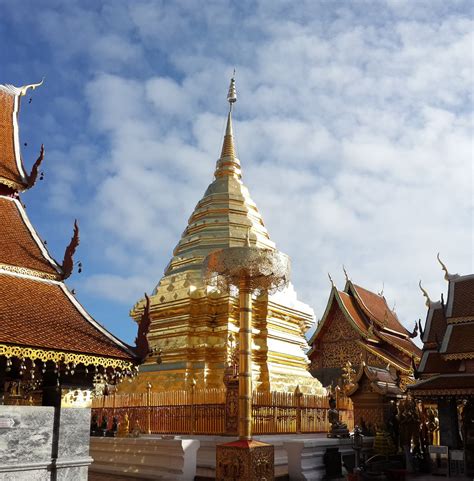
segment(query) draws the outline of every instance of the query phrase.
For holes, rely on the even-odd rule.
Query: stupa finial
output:
[[[234,67],[233,75],[231,79],[227,96],[227,101],[228,101],[230,105],[229,109],[231,112],[233,104],[237,101],[237,94],[235,84],[235,69]]]
[[[229,103],[229,111],[227,121],[226,129],[221,154],[221,158],[229,157],[233,159],[236,157],[233,137],[232,120],[232,109],[233,105],[237,100],[237,96],[235,84],[235,69],[234,74],[231,79],[227,96],[227,99]]]

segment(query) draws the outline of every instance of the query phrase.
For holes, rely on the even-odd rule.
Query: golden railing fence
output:
[[[216,435],[235,434],[229,431],[227,419],[232,412],[235,417],[236,406],[226,405],[227,389],[195,389],[176,391],[152,392],[150,387],[146,393],[116,394],[95,398],[92,403],[93,413],[97,415],[100,425],[105,414],[109,429],[115,416],[121,422],[127,412],[131,429],[138,424],[141,432],[161,434],[212,434]],[[252,398],[253,434],[302,433],[320,433],[329,431],[328,413],[329,407],[329,395],[318,395],[304,394],[298,391],[292,392],[254,392]],[[340,394],[337,401],[341,421],[346,423],[351,431],[354,425],[352,402]]]

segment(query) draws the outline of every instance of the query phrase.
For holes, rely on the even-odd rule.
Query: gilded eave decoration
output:
[[[431,397],[433,398],[451,396],[460,396],[467,395],[471,396],[474,395],[474,388],[460,388],[458,389],[412,389],[410,390],[413,396],[418,397]]]
[[[21,191],[25,190],[25,185],[24,185],[8,179],[2,176],[0,176],[0,184],[3,184],[10,188],[15,189],[13,190]]]
[[[474,359],[474,352],[459,352],[461,353],[443,354],[443,358],[447,360],[455,360],[470,359]]]
[[[42,279],[49,280],[58,281],[60,278],[59,274],[52,274],[23,267],[14,266],[6,264],[0,263],[0,274],[2,270],[5,271],[27,276],[38,277]]]
[[[8,358],[13,357],[24,359],[39,360],[44,362],[51,361],[57,363],[69,363],[99,366],[127,371],[134,369],[133,362],[121,359],[96,356],[93,355],[43,349],[4,344],[0,344],[0,356],[4,356]]]

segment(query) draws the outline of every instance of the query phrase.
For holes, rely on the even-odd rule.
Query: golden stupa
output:
[[[240,162],[236,155],[232,126],[232,107],[236,99],[235,82],[232,78],[228,96],[230,106],[223,146],[214,174],[214,179],[197,205],[161,279],[150,297],[150,313],[151,323],[148,338],[150,347],[155,353],[160,352],[160,364],[152,354],[140,368],[140,373],[132,384],[122,383],[120,392],[144,392],[150,382],[154,391],[184,389],[193,385],[197,388],[223,388],[224,370],[235,356],[239,325],[239,313],[238,294],[219,291],[217,287],[205,285],[201,272],[203,261],[210,252],[221,248],[247,245],[276,250],[275,244],[271,240],[256,205],[242,181]],[[307,371],[308,361],[305,351],[308,347],[304,334],[313,323],[313,310],[298,299],[291,283],[284,291],[273,294],[260,294],[253,297],[254,312],[252,334],[253,388],[258,390],[293,391],[298,387],[305,393],[321,393],[321,384]],[[133,308],[130,314],[137,321],[141,318],[145,303],[143,298]]]

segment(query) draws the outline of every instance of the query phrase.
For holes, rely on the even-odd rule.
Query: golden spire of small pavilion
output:
[[[229,111],[228,115],[225,135],[221,153],[221,159],[225,157],[235,158],[235,150],[233,137],[232,122],[232,111],[233,105],[237,100],[237,96],[235,84],[235,69],[234,73],[231,79],[229,88],[227,96],[227,100],[229,103]]]

